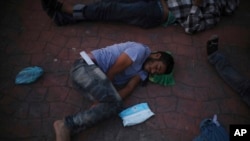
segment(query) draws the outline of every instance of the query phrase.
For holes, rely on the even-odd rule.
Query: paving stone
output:
[[[219,48],[240,73],[250,78],[250,48],[250,39],[249,1],[241,1],[239,9],[231,16],[222,18],[221,22],[213,28],[197,34],[191,35],[185,33],[182,27],[173,25],[166,28],[160,27],[149,29],[144,29],[120,23],[98,22],[84,22],[73,25],[59,27],[55,25],[42,9],[40,1],[26,0],[9,0],[0,2],[1,15],[0,28],[0,102],[0,140],[45,141],[52,141],[56,139],[53,127],[53,122],[66,116],[89,108],[92,104],[84,96],[84,92],[77,91],[69,79],[69,71],[75,59],[79,58],[79,52],[83,50],[89,51],[125,41],[135,41],[144,43],[154,50],[170,51],[175,59],[175,65],[174,76],[176,84],[172,86],[160,86],[149,82],[145,87],[141,86],[136,89],[131,96],[124,101],[124,108],[143,102],[147,102],[150,108],[155,114],[152,118],[138,125],[130,127],[123,127],[121,119],[117,116],[108,119],[95,126],[71,137],[73,141],[126,141],[184,141],[191,140],[200,133],[199,125],[204,118],[212,118],[213,114],[218,114],[218,120],[229,133],[229,124],[250,124],[250,111],[239,95],[222,80],[207,60],[206,49],[206,42],[211,35],[216,34],[220,37]],[[35,83],[26,85],[15,85],[14,81],[17,73],[25,67],[34,65],[41,66],[46,73]],[[79,2],[90,3],[97,0],[63,0],[72,4]]]

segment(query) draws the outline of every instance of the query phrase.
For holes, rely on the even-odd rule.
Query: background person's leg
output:
[[[219,74],[223,79],[228,84],[235,90],[242,95],[242,96],[247,94],[247,91],[249,88],[250,87],[248,79],[246,78],[233,68],[230,63],[226,60],[225,56],[218,52],[215,52],[215,53],[209,56],[209,62],[214,65],[216,69]]]
[[[146,28],[157,26],[161,24],[162,20],[162,14],[158,4],[157,0],[148,2],[144,1],[140,1],[128,3],[129,2],[119,2],[121,3],[115,2],[100,2],[91,4],[86,6],[83,11],[84,15],[87,20],[98,21],[108,21],[123,22],[128,24],[135,25]]]
[[[51,5],[49,0],[42,0],[42,4],[46,2],[47,6],[43,6],[48,15],[52,18],[55,23],[59,26],[76,23],[80,21],[102,21],[121,22],[146,28],[154,27],[160,25],[162,21],[163,14],[160,8],[158,0],[141,0],[137,1],[133,0],[107,1],[101,1],[86,5],[82,4],[77,4],[73,6],[63,3],[63,4],[55,0],[50,1],[54,1]],[[60,8],[53,8],[57,5],[53,3],[60,3]]]
[[[238,93],[241,95],[243,100],[250,106],[250,81],[241,74],[234,68],[231,65],[225,57],[224,55],[218,52],[218,37],[216,36],[214,36],[208,41],[207,46],[208,59],[211,64],[214,65],[216,70],[223,80],[229,85]]]

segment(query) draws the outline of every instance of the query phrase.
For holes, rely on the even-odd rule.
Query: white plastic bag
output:
[[[147,103],[141,103],[136,105],[135,105],[126,109],[119,113],[119,115],[122,119],[123,121],[123,125],[126,126],[130,126],[135,125],[141,123],[145,121],[154,115],[154,114],[150,109]]]

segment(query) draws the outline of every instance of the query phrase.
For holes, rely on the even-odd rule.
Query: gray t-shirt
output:
[[[130,57],[133,62],[134,63],[125,70],[114,77],[114,84],[117,85],[122,85],[127,83],[133,76],[138,75],[139,75],[142,81],[144,81],[147,77],[148,73],[142,69],[144,61],[145,61],[150,54],[151,52],[148,46],[136,42],[132,42],[128,41],[130,42],[121,43],[112,45],[105,48],[98,49],[91,52],[96,60],[97,65],[98,65],[103,72],[106,73],[109,69],[115,62],[119,56],[123,53],[125,53]]]

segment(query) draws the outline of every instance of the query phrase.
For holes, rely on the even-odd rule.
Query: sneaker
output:
[[[217,35],[213,35],[207,42],[207,54],[208,56],[212,54],[218,50],[218,45],[219,39]]]
[[[44,10],[50,9],[59,10],[61,9],[62,3],[56,0],[41,0],[42,6]]]
[[[71,14],[66,13],[58,11],[55,11],[53,18],[52,18],[55,23],[57,26],[61,26],[69,24],[73,24],[77,22],[77,20],[73,18],[73,15]]]
[[[58,0],[41,0],[42,7],[45,12],[46,10],[47,15],[52,18],[54,15],[56,10],[57,11],[61,11],[62,3],[57,1]]]

